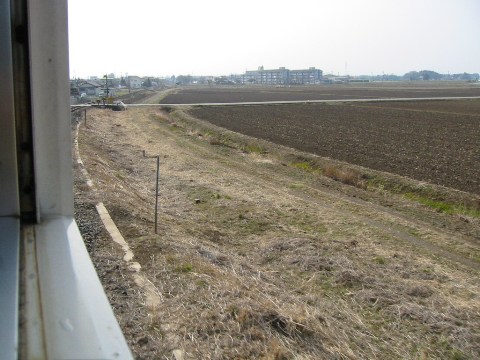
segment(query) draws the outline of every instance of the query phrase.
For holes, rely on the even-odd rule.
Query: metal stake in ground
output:
[[[154,219],[155,227],[155,234],[158,234],[158,208],[159,188],[159,173],[160,157],[159,155],[151,156],[146,156],[146,152],[147,151],[143,150],[143,156],[146,158],[156,158],[157,160],[156,175],[156,182],[155,203],[155,215]]]

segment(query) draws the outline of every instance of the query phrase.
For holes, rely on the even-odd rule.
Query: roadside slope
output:
[[[112,112],[96,109],[89,112],[88,128],[82,128],[79,137],[80,152],[87,168],[98,189],[92,196],[101,197],[148,278],[161,293],[162,304],[157,308],[143,308],[148,312],[138,346],[148,348],[145,357],[171,356],[173,350],[183,350],[188,358],[288,359],[351,358],[477,358],[480,354],[479,280],[479,244],[475,234],[479,224],[473,219],[454,218],[435,213],[403,198],[371,193],[344,185],[288,164],[269,154],[263,154],[254,147],[239,150],[234,145],[218,141],[213,134],[199,131],[176,122],[166,113],[144,109],[131,109],[125,112]],[[142,157],[143,149],[149,155],[161,155],[159,235],[153,235],[155,160]],[[118,314],[122,327],[128,330],[128,314]],[[88,188],[80,196],[88,196]]]

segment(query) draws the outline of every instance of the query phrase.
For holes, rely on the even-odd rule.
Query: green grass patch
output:
[[[293,162],[295,163],[291,163],[290,165],[296,168],[301,169],[305,171],[313,172],[317,170],[317,169],[312,163],[308,162]]]
[[[196,281],[196,285],[202,288],[208,288],[208,284],[209,285],[207,281],[202,279]]]
[[[291,189],[303,189],[305,187],[304,184],[298,183],[293,183],[287,186]]]
[[[290,226],[294,227],[303,232],[317,236],[326,233],[328,230],[326,226],[319,221],[316,217],[309,214],[302,213],[293,216],[291,215],[288,217]]]
[[[232,231],[238,235],[244,235],[242,236],[251,235],[259,235],[264,233],[271,229],[272,225],[273,224],[269,221],[258,217],[254,214],[249,215],[243,214],[239,214],[236,218],[224,219],[224,226]]]
[[[417,202],[438,212],[450,215],[464,215],[477,218],[480,218],[480,204],[478,199],[473,196],[470,200],[464,196],[453,196],[449,193],[445,193],[430,186],[423,184],[415,184],[398,181],[394,181],[386,179],[380,176],[370,177],[367,181],[367,189],[373,191],[379,190],[395,194],[401,195],[410,200]]]
[[[227,137],[210,137],[209,139],[209,143],[210,145],[227,147],[227,148],[236,149],[235,143],[229,138]]]
[[[454,204],[445,201],[433,199],[428,197],[416,194],[410,192],[405,194],[405,197],[411,200],[418,202],[439,212],[451,215],[465,215],[480,218],[480,210],[470,208],[464,205]]]
[[[230,195],[219,193],[212,193],[212,195],[210,195],[211,198],[215,200],[225,199],[228,200],[232,200],[232,197]]]
[[[119,179],[121,180],[125,180],[125,176],[120,172],[116,171],[118,172],[115,172],[115,176]]]
[[[185,132],[185,129],[176,123],[172,123],[170,127],[171,129],[171,130],[179,132]]]
[[[211,203],[222,199],[228,200],[232,200],[231,196],[227,194],[223,194],[212,189],[205,187],[197,186],[199,187],[193,187],[188,189],[187,194],[188,198],[192,200],[195,199],[200,199],[200,205],[204,205],[208,207],[211,206]]]
[[[249,153],[262,154],[266,153],[266,150],[261,147],[257,145],[245,145],[242,150],[246,153]]]
[[[275,223],[275,220],[271,219],[268,215],[257,211],[255,204],[238,202],[230,196],[206,187],[198,186],[187,189],[187,197],[192,200],[198,199],[200,201],[194,205],[196,209],[205,216],[205,219],[210,225],[221,228],[230,233],[243,236],[255,234],[261,234],[270,230]]]
[[[433,344],[441,355],[445,356],[445,358],[455,360],[464,360],[469,359],[461,350],[451,344],[449,340],[442,335],[439,339],[434,339]]]
[[[304,221],[300,221],[296,222],[293,222],[292,225],[304,232],[316,235],[323,234],[327,232],[327,228],[323,225],[321,224],[302,222]]]
[[[475,261],[478,262],[480,262],[480,254],[471,254],[470,258]]]
[[[179,266],[175,269],[177,271],[175,272],[184,273],[189,273],[193,271],[193,265],[190,263],[186,263]]]

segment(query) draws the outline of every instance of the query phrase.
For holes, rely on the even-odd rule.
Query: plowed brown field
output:
[[[259,106],[197,107],[190,111],[192,115],[222,127],[241,133],[323,156],[378,170],[397,174],[477,194],[480,194],[480,100],[462,100],[457,101],[401,102],[376,103],[312,104],[267,105]]]
[[[255,102],[270,101],[330,100],[359,99],[394,98],[415,98],[480,96],[480,85],[464,83],[443,83],[429,82],[421,83],[401,82],[399,83],[374,83],[358,85],[351,84],[335,85],[302,86],[280,87],[267,86],[211,87],[201,87],[179,88],[161,100],[161,103],[168,104],[209,103]]]

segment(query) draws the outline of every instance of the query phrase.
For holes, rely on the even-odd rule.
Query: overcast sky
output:
[[[284,66],[290,69],[316,67],[327,73],[356,75],[365,74],[403,74],[412,70],[433,70],[441,73],[480,72],[480,0],[240,0],[69,0],[70,75],[80,77],[109,73],[145,76],[188,75],[225,75],[253,70],[262,65],[267,69]]]

